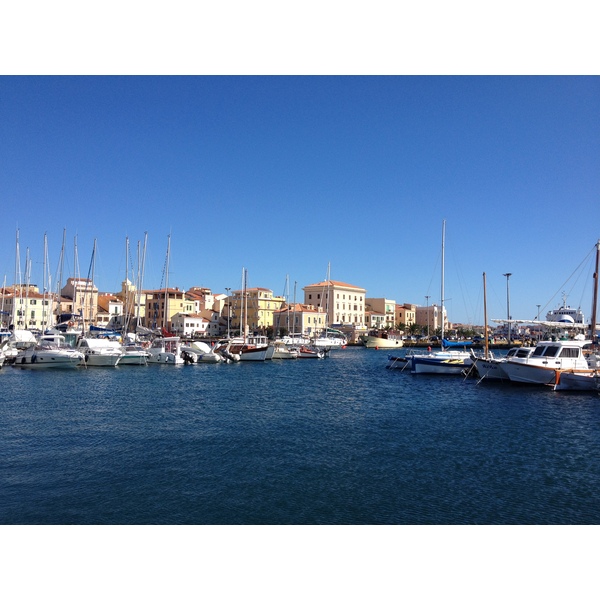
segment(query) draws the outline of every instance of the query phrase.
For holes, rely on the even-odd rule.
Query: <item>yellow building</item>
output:
[[[275,336],[288,335],[294,333],[309,337],[321,331],[325,328],[325,313],[321,308],[310,305],[297,303],[290,305],[283,305],[281,309],[275,311],[273,315],[273,325]]]
[[[266,288],[256,287],[246,289],[246,297],[243,290],[233,291],[229,299],[230,315],[230,326],[233,331],[238,331],[242,332],[244,322],[247,328],[247,333],[254,332],[265,334],[267,328],[273,327],[273,313],[281,308],[284,302],[284,298],[279,296],[273,296],[272,290]]]
[[[173,316],[179,313],[190,313],[194,312],[194,303],[186,299],[185,293],[177,288],[170,288],[166,289],[145,291],[146,304],[145,309],[146,319],[145,326],[152,329],[165,329],[170,332],[171,330],[171,320]]]

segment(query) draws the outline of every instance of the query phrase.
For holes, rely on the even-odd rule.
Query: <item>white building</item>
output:
[[[320,307],[324,310],[327,316],[327,325],[347,325],[364,327],[366,289],[338,281],[329,280],[303,287],[304,295],[304,304]]]

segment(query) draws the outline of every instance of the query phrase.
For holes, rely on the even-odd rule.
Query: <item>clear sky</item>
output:
[[[15,235],[19,228],[22,278],[29,247],[32,283],[42,283],[44,232],[48,239],[50,271],[55,282],[64,228],[67,236],[64,277],[73,275],[75,236],[81,277],[89,275],[93,244],[97,240],[95,281],[101,291],[118,291],[128,265],[137,269],[137,246],[148,232],[144,288],[163,286],[167,243],[171,234],[169,286],[208,286],[216,293],[240,287],[242,266],[248,270],[248,283],[284,294],[288,275],[290,298],[302,299],[301,287],[324,279],[331,264],[331,278],[366,288],[368,296],[421,304],[440,302],[441,228],[446,219],[446,304],[451,321],[483,324],[482,272],[487,273],[489,319],[506,317],[506,272],[510,272],[511,316],[528,319],[561,303],[562,292],[589,317],[591,304],[590,270],[573,276],[600,237],[600,81],[599,77],[401,76],[200,76],[0,77],[0,194],[3,215],[0,228],[0,277],[15,280]],[[130,260],[125,261],[126,237],[130,239]]]

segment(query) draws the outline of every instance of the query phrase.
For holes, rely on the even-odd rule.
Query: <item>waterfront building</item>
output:
[[[55,321],[53,311],[56,295],[48,293],[44,294],[40,293],[38,287],[30,284],[2,288],[2,306],[1,325],[3,329],[12,326],[17,329],[30,329],[43,330],[53,325]]]
[[[144,322],[146,306],[146,293],[142,290],[138,290],[136,286],[130,280],[125,280],[121,285],[121,291],[115,294],[113,294],[123,302],[123,315],[128,318],[130,322],[135,323],[136,316],[137,318],[138,316],[140,324]]]
[[[426,307],[420,306],[416,306],[416,323],[422,327],[424,331],[428,330],[430,335],[434,335],[437,330],[441,330],[442,326],[442,311],[441,307],[435,304]],[[444,307],[443,311],[445,323],[444,328],[445,331],[449,331],[450,327],[448,322],[446,308]]]
[[[124,324],[124,308],[122,300],[113,294],[104,293],[100,293],[98,297],[97,317],[94,323],[96,326],[116,329],[121,328]]]
[[[243,290],[232,291],[228,308],[230,311],[230,329],[241,332],[243,327],[242,318],[246,324],[249,332],[259,332],[264,333],[269,328],[273,327],[273,313],[281,308],[285,301],[283,297],[278,296],[274,296],[272,290],[260,287],[247,288],[245,298]],[[246,311],[245,316],[242,311]]]
[[[385,329],[386,315],[382,313],[375,312],[371,310],[365,310],[365,325],[368,330],[376,330]]]
[[[204,337],[208,335],[207,331],[211,321],[197,313],[176,313],[171,320],[171,332],[182,337]]]
[[[348,325],[364,327],[365,315],[365,299],[366,289],[343,282],[328,280],[303,287],[304,295],[304,304],[320,307],[324,310],[327,316],[327,325]]]
[[[325,327],[325,313],[322,308],[300,303],[296,303],[289,305],[285,305],[280,309],[273,312],[273,322],[274,336],[279,337],[285,335],[294,333],[309,337],[323,331]]]
[[[373,327],[368,325],[369,328],[378,329],[383,329],[387,328],[391,329],[395,329],[396,323],[396,301],[385,298],[365,298],[365,310],[370,311],[374,314],[380,315],[384,315],[383,321],[378,320],[377,326]]]
[[[146,314],[145,326],[152,329],[165,329],[171,332],[171,321],[174,315],[181,313],[193,313],[194,304],[186,299],[184,292],[178,288],[168,288],[167,290],[163,289],[157,290],[148,290],[145,292],[146,300],[145,315]]]
[[[61,299],[61,313],[77,315],[83,319],[86,324],[91,324],[96,323],[98,308],[98,290],[91,280],[86,278],[68,278],[66,285],[61,289],[61,296],[67,300],[66,305],[63,311],[63,303]]]
[[[194,311],[198,313],[207,309],[212,311],[214,308],[215,298],[210,288],[202,287],[190,287],[186,293],[186,298],[190,301],[194,301]]]
[[[405,303],[400,305],[396,303],[395,310],[396,325],[399,330],[404,330],[409,328],[416,323],[418,324],[416,315],[417,307],[415,304]]]

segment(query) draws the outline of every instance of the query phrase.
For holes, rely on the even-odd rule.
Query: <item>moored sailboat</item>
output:
[[[445,287],[445,275],[444,271],[445,263],[445,233],[446,221],[444,220],[442,224],[441,296],[442,332],[442,350],[425,354],[413,354],[410,356],[411,368],[411,373],[416,374],[442,374],[455,375],[462,374],[464,369],[472,365],[472,354],[464,350],[447,350],[448,342],[444,339],[445,323],[444,305]]]

